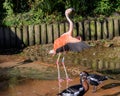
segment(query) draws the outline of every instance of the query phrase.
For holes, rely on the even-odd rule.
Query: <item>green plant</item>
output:
[[[66,5],[65,3],[66,8],[72,7],[73,8],[74,8],[76,13],[79,14],[83,14],[84,12],[84,10],[85,12],[87,8],[86,4],[87,4],[86,0],[66,0]]]
[[[12,4],[11,0],[5,0],[4,4],[3,2],[3,7],[6,11],[7,16],[12,15],[13,15],[13,2]]]
[[[97,2],[97,3],[96,7],[97,6],[94,10],[95,15],[96,14],[107,15],[111,13],[112,4],[111,4],[109,0],[99,0],[101,1]]]

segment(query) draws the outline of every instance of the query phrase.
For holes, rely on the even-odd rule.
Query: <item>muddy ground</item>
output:
[[[57,56],[53,57],[48,54],[48,52],[52,47],[52,45],[44,45],[46,46],[40,45],[34,45],[36,46],[31,46],[26,48],[22,50],[1,50],[0,53],[0,96],[54,96],[58,93],[58,89],[57,74],[56,64],[55,64]],[[119,77],[120,77],[119,71],[120,70],[116,71],[115,70],[110,73],[104,73],[106,74],[99,73],[92,69],[88,66],[81,66],[84,64],[80,64],[82,60],[88,60],[88,64],[90,64],[89,60],[102,60],[100,59],[107,61],[115,63],[120,63],[119,59],[120,57],[120,53],[119,38],[116,39],[118,40],[114,39],[111,41],[106,42],[106,41],[91,42],[87,42],[91,45],[91,48],[83,51],[79,53],[74,53],[68,52],[64,54],[65,58],[65,65],[66,63],[68,73],[70,77],[73,81],[70,82],[69,85],[79,84],[79,73],[84,70],[90,73],[94,73],[111,76],[112,78],[104,82],[99,86],[98,85],[97,91],[96,93],[92,93],[92,86],[90,86],[90,90],[84,95],[87,96],[120,96],[120,81]],[[63,69],[61,65],[60,64],[62,78],[64,79],[65,77]],[[66,82],[65,84],[65,80],[62,84],[62,86],[61,90],[65,88]]]

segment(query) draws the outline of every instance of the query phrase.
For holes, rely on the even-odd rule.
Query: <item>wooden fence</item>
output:
[[[17,27],[5,27],[1,26],[0,29],[0,48],[12,48],[16,47],[19,48],[26,46],[37,44],[44,44],[53,43],[55,39],[59,37],[62,34],[67,31],[69,26],[68,23],[64,22],[66,23],[45,24],[33,25]],[[74,36],[81,35],[84,41],[85,40],[94,40],[107,39],[111,39],[116,36],[120,36],[120,19],[108,19],[100,21],[92,20],[87,20],[80,22],[74,23],[74,30],[73,34]]]

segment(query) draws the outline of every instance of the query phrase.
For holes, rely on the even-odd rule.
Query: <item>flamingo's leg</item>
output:
[[[58,74],[58,80],[59,90],[60,92],[61,82],[63,81],[60,76],[60,70],[59,65],[59,61],[61,54],[60,52],[58,55],[58,57],[56,62],[57,66]]]
[[[68,87],[69,80],[70,81],[71,81],[73,80],[69,78],[66,68],[64,62],[64,56],[62,59],[62,64],[65,72],[67,84],[66,87]]]

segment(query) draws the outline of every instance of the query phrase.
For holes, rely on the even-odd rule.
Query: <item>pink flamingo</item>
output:
[[[73,22],[70,20],[69,15],[75,10],[72,8],[70,8],[65,11],[65,15],[69,23],[69,30],[65,33],[63,34],[58,38],[54,41],[54,45],[52,50],[49,51],[49,54],[53,54],[53,56],[57,53],[58,53],[58,57],[56,62],[58,71],[58,76],[59,86],[62,86],[59,84],[63,81],[60,77],[60,74],[59,61],[61,54],[61,52],[69,51],[80,52],[82,49],[90,47],[82,41],[81,42],[81,37],[78,38],[80,39],[72,37],[73,31]],[[68,84],[69,80],[70,82],[71,80],[68,76],[68,75],[64,62],[64,56],[62,59],[62,64],[65,72],[67,84]]]

